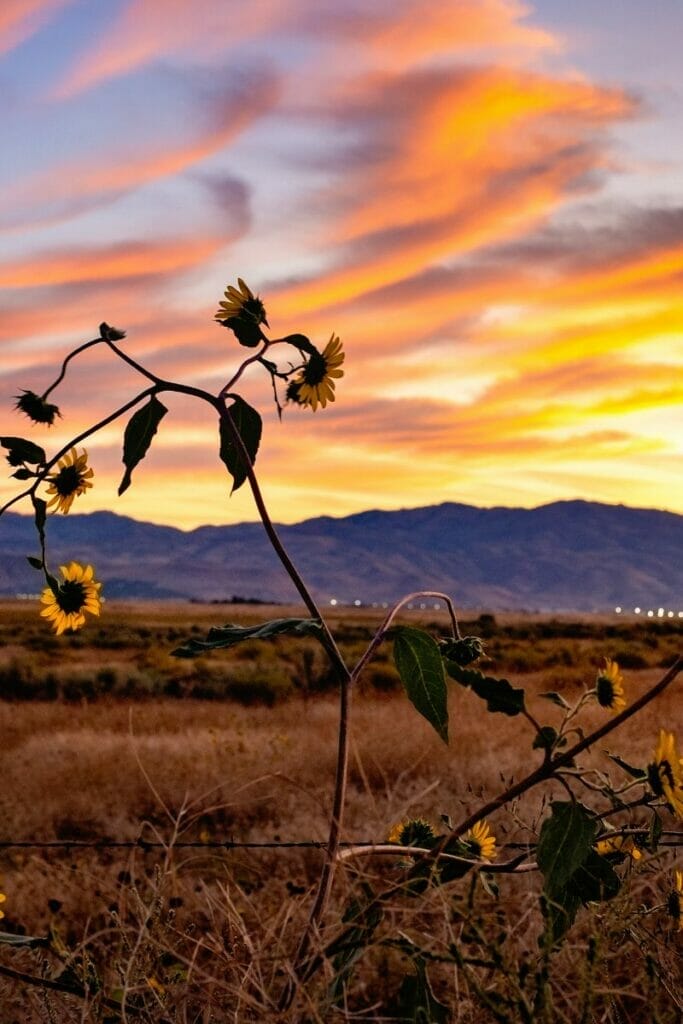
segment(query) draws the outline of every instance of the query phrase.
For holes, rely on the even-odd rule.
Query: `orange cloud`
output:
[[[47,24],[59,9],[68,5],[73,0],[3,0],[0,10],[0,53],[9,51],[17,46]]]
[[[191,10],[185,0],[132,0],[125,7],[99,43],[89,49],[77,66],[71,70],[56,91],[56,98],[64,99],[95,86],[101,82],[130,72],[160,58],[166,59],[175,53],[202,58],[241,43],[267,29],[272,29],[281,20],[283,13],[281,0],[261,0],[256,4],[229,4],[212,0],[193,0]]]

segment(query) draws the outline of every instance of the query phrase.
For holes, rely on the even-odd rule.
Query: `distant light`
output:
[[[616,606],[614,610],[616,614],[621,614],[622,610],[622,607],[620,606]]]
[[[679,611],[678,613],[678,617],[681,618],[683,618],[683,611]]]
[[[639,607],[635,607],[634,609],[634,613],[638,615],[641,614],[641,608]]]
[[[659,617],[663,617],[664,615],[664,610],[661,606],[657,611],[657,616]]]
[[[388,603],[386,602],[382,602],[382,608],[386,609],[388,607]]]
[[[407,608],[412,610],[414,607],[413,603],[408,603]]]
[[[337,599],[333,598],[331,599],[330,600],[330,605],[332,606],[336,606],[338,602]]]
[[[653,617],[654,615],[654,613],[652,609],[648,610],[647,615],[649,617]]]
[[[377,608],[378,606],[377,602],[373,602],[372,605],[373,608]]]
[[[360,599],[356,599],[355,601],[354,599],[354,606],[359,607],[360,607],[362,602],[361,601]]]
[[[420,605],[420,609],[424,610],[428,606],[424,603],[421,603]]]
[[[437,603],[434,603],[433,608],[436,610],[440,610],[441,606],[439,602],[435,602]]]
[[[674,616],[674,612],[671,610],[670,609],[667,613],[667,617],[669,618],[673,618]]]

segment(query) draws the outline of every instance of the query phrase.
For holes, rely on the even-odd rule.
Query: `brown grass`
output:
[[[84,839],[190,841],[325,840],[334,775],[337,711],[333,694],[310,699],[305,690],[274,707],[151,697],[141,702],[115,700],[0,703],[0,839],[41,841]],[[279,1019],[273,1006],[308,911],[322,853],[316,850],[217,850],[208,848],[157,851],[10,849],[0,853],[6,929],[40,936],[52,925],[71,949],[83,943],[110,991],[118,987],[146,1007],[141,1019],[152,1021],[258,1021]],[[457,819],[531,767],[540,754],[530,751],[531,730],[524,721],[486,714],[476,697],[455,687],[451,695],[451,742],[448,749],[400,695],[359,694],[352,713],[352,760],[345,839],[382,841],[394,821],[415,814],[438,823],[440,813]],[[504,958],[511,973],[538,960],[538,875],[500,878],[500,903],[478,889],[473,906],[468,906],[469,879],[420,899],[400,901],[390,910],[344,999],[337,1007],[324,1000],[330,965],[300,998],[287,1021],[399,1020],[396,995],[409,965],[404,953],[381,942],[399,933],[439,956],[455,941],[471,951],[502,933]],[[676,984],[671,930],[663,914],[637,918],[637,904],[661,905],[670,883],[671,858],[664,854],[627,871],[626,894],[611,905],[584,912],[553,969],[554,1020],[575,1022],[586,986],[595,986],[595,1004],[584,1024],[680,1020],[669,990]],[[87,1002],[39,992],[0,977],[2,1022],[107,1020],[97,995]],[[681,684],[624,726],[586,760],[607,767],[603,746],[640,765],[650,758],[658,727],[676,722]],[[435,989],[460,1024],[494,1020],[477,1002],[465,973],[437,963],[431,967]],[[394,861],[350,861],[339,874],[326,934],[334,935],[347,899],[362,880],[376,887],[399,870]],[[553,783],[492,821],[501,843],[529,838],[547,799],[567,799],[561,787]],[[115,608],[120,625],[135,642],[115,653],[119,662],[138,658],[139,630],[167,631],[181,627],[181,610],[161,606],[143,611]],[[565,664],[554,672],[510,673],[511,682],[525,687],[532,710],[545,723],[557,722],[558,709],[534,696],[543,690],[560,688],[571,700],[575,666]],[[43,954],[1,950],[0,964],[40,974]],[[107,650],[76,647],[67,640],[59,661],[109,663]],[[625,673],[630,694],[638,693],[662,674],[655,666]],[[234,618],[234,609],[192,609],[200,628]],[[13,609],[3,623],[8,630],[28,629],[26,611]],[[587,729],[605,719],[594,707],[581,723]],[[595,969],[587,970],[587,942],[597,943]],[[269,610],[247,609],[251,621],[266,619]],[[477,972],[483,987],[495,985],[492,972]],[[467,927],[481,919],[479,939],[467,935]],[[25,644],[14,644],[11,657],[21,657]],[[361,614],[350,623],[368,624]],[[638,651],[641,637],[628,641]]]

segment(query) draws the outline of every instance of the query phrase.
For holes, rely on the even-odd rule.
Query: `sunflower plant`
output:
[[[102,322],[98,334],[66,355],[56,379],[40,394],[25,389],[16,399],[17,410],[39,428],[49,428],[62,413],[50,399],[75,359],[94,347],[105,348],[144,379],[143,390],[71,439],[51,457],[34,440],[9,434],[0,438],[12,476],[26,486],[0,510],[0,514],[23,499],[31,502],[39,552],[27,556],[30,565],[44,576],[40,614],[57,635],[67,637],[103,611],[102,585],[93,566],[78,561],[78,552],[55,573],[51,570],[47,539],[51,514],[66,514],[96,484],[87,449],[79,445],[108,425],[129,414],[123,431],[121,495],[130,487],[168,412],[161,398],[167,392],[182,394],[209,406],[216,418],[219,459],[232,480],[232,491],[249,484],[268,540],[297,589],[308,615],[272,620],[248,627],[231,623],[212,629],[204,639],[189,638],[171,652],[180,659],[285,635],[314,638],[322,645],[339,686],[340,702],[336,779],[331,804],[329,830],[314,903],[287,978],[275,1000],[284,1013],[328,963],[334,979],[329,992],[330,1005],[340,1004],[353,980],[354,968],[372,943],[385,943],[407,955],[412,966],[396,999],[407,1020],[448,1020],[447,1010],[432,993],[426,965],[434,961],[452,965],[489,1011],[492,1003],[480,966],[503,977],[496,1004],[497,1021],[534,1021],[539,1010],[548,1014],[547,965],[584,907],[615,899],[628,872],[639,870],[665,846],[664,820],[683,820],[683,764],[674,733],[661,728],[649,764],[637,765],[611,752],[604,767],[582,764],[582,755],[670,686],[683,664],[680,659],[648,691],[633,699],[616,659],[607,657],[573,704],[557,691],[542,692],[532,707],[524,690],[485,672],[486,650],[481,637],[462,636],[451,596],[431,591],[407,595],[390,609],[355,665],[348,666],[317,603],[286,550],[270,518],[254,469],[262,438],[262,415],[239,394],[240,379],[249,367],[261,370],[280,419],[286,406],[315,413],[334,403],[346,358],[341,341],[333,331],[323,347],[298,333],[272,339],[265,303],[241,278],[225,290],[213,319],[244,352],[231,377],[216,393],[158,376],[124,351],[125,332]],[[443,810],[439,826],[424,817],[404,818],[389,828],[385,843],[341,847],[349,760],[349,715],[353,688],[382,643],[391,644],[396,669],[410,702],[446,745],[452,738],[448,693],[467,691],[479,701],[482,714],[515,718],[528,733],[530,769],[490,798],[474,798],[459,821]],[[541,967],[509,974],[498,938],[475,940],[489,945],[488,957],[466,955],[457,943],[439,952],[388,932],[387,909],[435,891],[466,886],[468,926],[476,931],[475,900],[500,900],[503,876],[537,872]],[[361,878],[335,935],[320,947],[336,869],[367,856],[384,858],[389,870],[378,889]],[[448,609],[449,635],[441,636],[398,622],[402,607],[419,597],[440,598]],[[523,817],[523,799],[534,787],[556,784],[540,820]],[[509,845],[493,819],[504,809],[515,816],[528,840]],[[666,907],[680,929],[681,874],[678,870]],[[591,707],[603,714],[601,723],[588,732],[583,719]],[[0,933],[0,942],[17,945],[16,936]],[[40,938],[25,938],[20,945],[45,944]]]

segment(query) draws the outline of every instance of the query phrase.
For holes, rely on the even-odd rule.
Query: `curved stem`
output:
[[[45,400],[49,395],[61,382],[65,376],[67,367],[70,361],[79,354],[89,348],[104,342],[103,337],[98,337],[82,344],[67,355],[63,362],[59,375],[55,380],[42,395]]]

